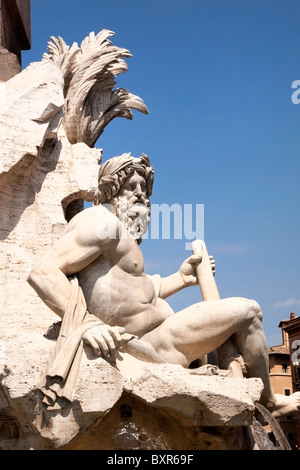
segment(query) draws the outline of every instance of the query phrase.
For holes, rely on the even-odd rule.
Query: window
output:
[[[285,389],[284,392],[285,396],[290,396],[290,389]]]
[[[283,373],[287,373],[288,369],[288,365],[284,363],[282,366],[282,371]]]
[[[287,435],[289,443],[293,443],[295,442],[295,438],[294,433],[288,433],[288,437]]]

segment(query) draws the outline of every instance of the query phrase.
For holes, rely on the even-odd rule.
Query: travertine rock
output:
[[[64,83],[62,74],[59,68],[54,64],[50,62],[40,62],[32,64],[20,73],[8,81],[4,84],[5,98],[0,114],[1,144],[1,150],[0,157],[1,165],[0,170],[4,172],[8,171],[23,158],[29,155],[37,156],[37,147],[41,146],[46,139],[51,127],[57,127],[62,117],[61,111],[64,103],[64,98],[63,91]]]
[[[258,379],[245,379],[200,375],[197,370],[184,369],[180,366],[168,364],[148,364],[135,360],[140,372],[134,378],[126,377],[119,371],[101,358],[95,358],[87,348],[83,357],[80,374],[74,391],[73,404],[66,403],[64,408],[45,409],[41,403],[41,398],[37,389],[48,360],[46,352],[49,347],[48,340],[39,341],[35,334],[21,338],[21,344],[31,344],[31,357],[28,357],[28,348],[19,351],[20,362],[12,364],[12,370],[7,366],[3,372],[2,389],[6,397],[2,398],[2,409],[10,421],[10,433],[1,443],[2,449],[29,449],[65,448],[111,449],[115,448],[138,449],[158,449],[161,444],[162,449],[203,449],[209,447],[206,442],[211,442],[212,448],[221,449],[230,449],[237,434],[241,436],[235,444],[244,448],[252,448],[250,427],[243,439],[240,434],[242,429],[252,424],[254,409],[254,401],[259,399],[263,383]],[[22,367],[35,357],[35,362],[22,375]],[[108,422],[111,429],[116,431],[110,435],[107,434]],[[120,414],[123,419],[124,429],[121,433]],[[135,435],[144,434],[142,440]],[[124,442],[124,431],[128,434]],[[184,440],[178,438],[184,434]]]
[[[262,383],[260,379],[242,379],[230,377],[198,375],[196,370],[185,369],[180,366],[169,364],[160,364],[147,367],[144,374],[133,382],[131,393],[152,406],[168,410],[172,415],[173,411],[176,417],[181,414],[183,418],[190,421],[196,426],[244,426],[252,423],[254,409],[254,403],[260,399],[262,388]]]

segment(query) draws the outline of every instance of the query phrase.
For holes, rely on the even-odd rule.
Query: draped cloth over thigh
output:
[[[87,330],[97,325],[104,324],[99,319],[87,311],[86,304],[82,290],[79,285],[77,276],[73,276],[69,278],[72,288],[68,306],[63,318],[59,334],[55,348],[51,351],[47,369],[40,388],[44,395],[43,402],[48,406],[54,407],[59,407],[57,400],[59,397],[71,401],[73,392],[80,366],[83,349],[83,342],[82,337]]]

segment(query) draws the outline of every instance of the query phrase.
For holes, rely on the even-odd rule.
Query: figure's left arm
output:
[[[190,255],[182,264],[177,272],[167,277],[161,279],[161,283],[159,297],[164,299],[174,294],[182,289],[186,287],[198,285],[197,277],[196,272],[196,267],[201,263],[202,259],[201,255]],[[213,274],[215,274],[215,260],[211,255],[210,257]]]

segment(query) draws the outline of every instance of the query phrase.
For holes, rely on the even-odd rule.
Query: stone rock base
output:
[[[204,375],[203,368],[189,369],[170,364],[154,364],[142,362],[123,352],[115,366],[94,355],[87,347],[82,358],[81,368],[71,402],[59,403],[63,407],[45,408],[39,386],[47,364],[48,356],[45,346],[48,342],[44,338],[39,344],[34,340],[35,350],[30,352],[41,362],[35,361],[9,364],[2,368],[0,391],[0,441],[2,450],[51,449],[84,450],[251,450],[256,447],[254,423],[255,401],[259,400],[262,389],[261,379],[244,379],[215,375]]]
[[[66,450],[249,450],[255,447],[254,437],[249,426],[237,427],[185,426],[167,411],[162,409],[155,409],[125,393],[109,413],[102,420],[97,420],[86,430],[61,449]]]

